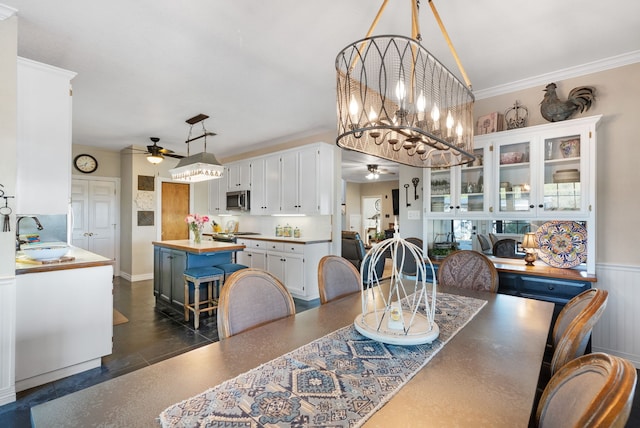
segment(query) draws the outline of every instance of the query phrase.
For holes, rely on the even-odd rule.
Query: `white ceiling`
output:
[[[160,145],[185,154],[188,129],[185,120],[201,112],[210,116],[205,126],[219,135],[208,140],[208,149],[221,159],[263,146],[336,130],[334,61],[338,52],[350,43],[364,37],[382,1],[368,0],[247,0],[225,1],[201,0],[114,0],[94,2],[83,0],[0,0],[19,11],[18,55],[79,73],[74,79],[73,143],[117,150],[132,145],[146,146],[150,136],[161,137]],[[531,0],[434,0],[476,93],[514,82],[640,50],[640,2],[632,0]],[[420,16],[423,45],[454,72],[458,70],[434,20],[427,0],[422,1]],[[374,33],[410,35],[410,0],[391,0]],[[200,152],[199,141],[190,150]]]

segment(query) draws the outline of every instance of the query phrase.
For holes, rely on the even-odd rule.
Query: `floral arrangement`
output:
[[[205,215],[193,214],[189,214],[185,219],[185,221],[188,225],[190,230],[194,233],[194,241],[199,244],[201,241],[202,230],[205,224],[209,221],[209,217]]]

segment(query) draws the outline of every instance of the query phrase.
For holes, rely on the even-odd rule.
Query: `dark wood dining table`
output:
[[[499,294],[469,291],[438,286],[439,291],[476,297],[488,302],[473,319],[446,344],[442,350],[364,424],[368,427],[482,426],[501,427],[526,427],[534,401],[537,383],[553,312],[553,303]],[[32,408],[32,420],[35,427],[66,426],[158,427],[158,415],[167,407],[195,395],[351,323],[361,310],[360,293],[343,298],[211,344]]]

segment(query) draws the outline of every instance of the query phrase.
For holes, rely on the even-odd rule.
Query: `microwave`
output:
[[[250,210],[250,191],[246,190],[244,191],[234,191],[226,193],[226,210],[235,210],[246,211]]]

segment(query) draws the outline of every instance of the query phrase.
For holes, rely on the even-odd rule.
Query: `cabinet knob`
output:
[[[551,285],[548,285],[548,290],[552,290],[551,291],[555,289],[555,286]]]
[[[543,204],[539,204],[538,206],[539,208],[543,208],[545,206]]]
[[[531,205],[530,203],[529,208],[533,209],[535,207],[532,203]]]
[[[460,209],[460,206],[457,206],[454,208],[459,209]]]
[[[454,209],[454,206],[449,206],[449,209],[452,210]]]

